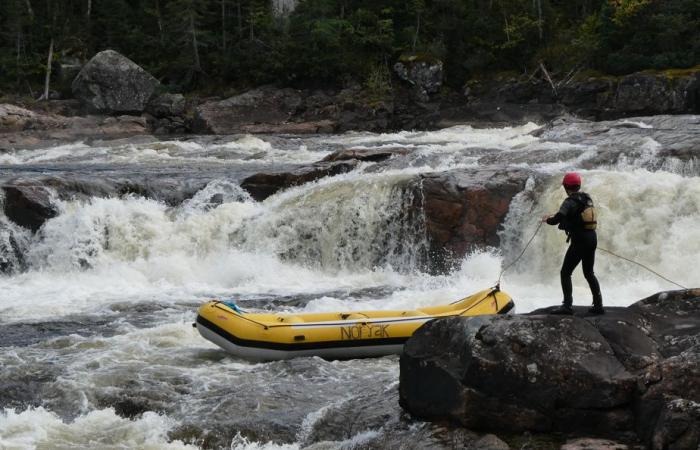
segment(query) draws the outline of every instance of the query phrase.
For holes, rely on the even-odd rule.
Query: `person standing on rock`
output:
[[[573,314],[572,282],[571,277],[574,270],[581,261],[583,272],[591,290],[593,298],[593,305],[589,311],[594,314],[604,314],[600,285],[594,273],[595,252],[597,247],[596,220],[596,214],[592,198],[586,193],[580,191],[581,183],[581,177],[577,172],[565,173],[562,184],[568,196],[563,202],[558,212],[554,215],[543,217],[543,221],[550,225],[558,225],[567,235],[567,240],[570,244],[565,256],[560,273],[563,296],[563,304],[552,311],[552,314]]]

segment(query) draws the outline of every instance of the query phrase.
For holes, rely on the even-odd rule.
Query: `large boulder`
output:
[[[697,448],[700,443],[700,346],[694,344],[700,337],[700,289],[662,293],[625,308],[609,308],[605,316],[592,316],[583,308],[576,308],[574,317],[545,315],[548,310],[536,311],[526,316],[461,317],[432,321],[420,328],[406,344],[401,359],[400,404],[413,415],[430,420],[450,420],[476,431],[515,432],[530,431],[614,438],[624,442],[640,439],[651,449]]]
[[[475,249],[486,247],[498,247],[500,241],[498,232],[509,209],[511,201],[515,195],[523,190],[528,178],[533,174],[527,170],[502,167],[488,167],[475,169],[464,169],[420,175],[409,187],[413,191],[414,207],[410,214],[417,218],[423,217],[432,267],[439,272],[451,269],[453,264]]]
[[[115,113],[139,113],[144,111],[148,102],[159,85],[159,81],[149,73],[129,59],[113,50],[105,50],[95,55],[82,69],[71,85],[73,93],[92,112]]]
[[[261,123],[269,126],[285,124],[289,121],[302,103],[302,97],[300,91],[288,88],[280,89],[269,86],[265,86],[219,101],[211,101],[198,106],[195,111],[194,131],[202,133],[227,134],[242,132],[267,132],[268,128],[260,127]]]
[[[51,192],[45,186],[14,184],[6,184],[1,187],[4,192],[4,212],[8,219],[16,224],[35,232],[49,219],[58,215],[58,211],[52,200]]]

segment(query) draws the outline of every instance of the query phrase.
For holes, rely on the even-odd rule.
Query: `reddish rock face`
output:
[[[436,272],[448,270],[473,249],[499,245],[498,231],[509,209],[511,201],[516,194],[522,191],[531,172],[523,169],[509,169],[498,167],[463,169],[433,174],[422,175],[409,186],[413,192],[415,209],[411,213],[415,216],[424,215],[426,233],[430,248],[430,265]]]

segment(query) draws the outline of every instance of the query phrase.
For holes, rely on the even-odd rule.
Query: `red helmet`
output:
[[[574,172],[570,172],[566,173],[563,179],[562,183],[565,187],[572,186],[570,187],[580,186],[582,181],[581,177],[578,173]]]

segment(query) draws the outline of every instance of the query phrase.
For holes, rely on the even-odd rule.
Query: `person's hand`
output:
[[[552,216],[546,215],[542,217],[542,222],[545,222]]]

